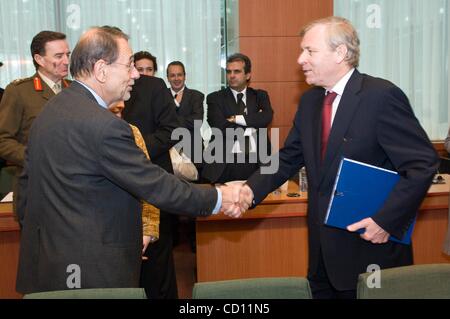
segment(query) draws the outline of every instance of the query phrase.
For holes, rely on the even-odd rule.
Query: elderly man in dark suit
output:
[[[245,180],[261,166],[261,156],[270,154],[270,144],[267,137],[267,132],[260,133],[260,129],[266,129],[272,120],[273,112],[269,97],[266,91],[252,88],[248,86],[251,78],[251,60],[245,54],[237,53],[228,57],[226,69],[227,82],[229,87],[212,93],[207,96],[208,115],[207,120],[213,131],[212,138],[205,152],[204,165],[202,174],[203,178],[212,183],[223,183],[235,180]],[[265,146],[266,150],[260,149],[261,144]],[[212,154],[211,160],[205,157]],[[260,142],[262,138],[266,143]]]
[[[312,22],[302,31],[301,52],[298,61],[303,70],[307,83],[315,86],[302,96],[293,125],[284,146],[279,153],[279,169],[275,174],[263,175],[258,172],[248,179],[244,190],[249,193],[247,200],[254,199],[254,204],[258,204],[271,191],[282,184],[302,167],[306,167],[308,178],[308,211],[309,259],[308,278],[315,298],[355,298],[358,274],[368,271],[369,266],[374,264],[382,268],[410,265],[413,261],[411,246],[388,241],[389,234],[400,239],[412,222],[423,199],[427,192],[438,166],[438,157],[426,134],[416,118],[405,94],[391,82],[360,73],[356,70],[359,60],[359,39],[353,26],[343,18],[332,17]],[[341,158],[345,157],[399,172],[400,179],[387,200],[378,212],[370,218],[364,219],[348,227],[349,231],[325,226],[324,220]],[[353,232],[359,229],[365,229],[362,235]],[[334,101],[328,101],[327,95],[335,96]]]
[[[128,99],[134,82],[139,76],[133,62],[127,35],[113,27],[97,27],[89,30],[81,37],[72,55],[71,71],[76,81],[49,102],[32,127],[26,154],[24,172],[19,182],[21,193],[18,200],[18,212],[22,228],[17,285],[17,291],[24,293],[75,288],[138,287],[141,262],[142,230],[140,198],[162,209],[206,216],[221,209],[231,216],[239,216],[244,208],[237,205],[239,188],[201,188],[181,181],[150,162],[136,145],[129,125],[107,110],[107,106],[119,101]]]

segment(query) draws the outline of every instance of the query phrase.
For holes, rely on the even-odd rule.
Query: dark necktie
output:
[[[243,101],[243,93],[239,93],[237,94],[237,98],[238,114],[241,115],[246,114],[246,106],[244,102]]]
[[[177,114],[180,108],[180,104],[177,99],[178,95],[178,93],[175,93],[173,96],[174,101],[176,108],[176,110]]]
[[[321,158],[323,161],[325,154],[326,150],[329,136],[331,128],[331,124],[332,106],[333,102],[337,95],[335,92],[328,92],[328,93],[325,97],[323,102],[322,119],[322,124],[321,147]]]
[[[246,106],[244,102],[243,101],[243,93],[239,93],[238,92],[237,97],[238,115],[242,115],[247,114]],[[247,156],[249,154],[250,146],[250,140],[248,136],[244,136],[244,143],[245,143],[244,147],[244,151]]]

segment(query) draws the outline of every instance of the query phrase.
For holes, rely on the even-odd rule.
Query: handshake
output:
[[[250,187],[242,182],[235,181],[227,185],[223,185],[219,187],[219,188],[222,193],[222,203],[220,211],[229,217],[238,218],[251,206],[254,197],[253,192]]]

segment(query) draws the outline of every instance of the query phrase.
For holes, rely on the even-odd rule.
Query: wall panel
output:
[[[297,36],[301,28],[306,22],[330,15],[332,15],[333,9],[333,1],[327,0],[314,1],[296,0],[240,0],[240,37],[269,36],[277,36],[281,37],[288,36]]]
[[[332,15],[333,11],[333,0],[318,1],[296,0],[239,0],[239,35],[240,51],[250,57],[252,61],[252,87],[264,89],[268,91],[275,113],[271,127],[280,128],[280,145],[282,145],[289,131],[301,95],[309,86],[304,82],[304,77],[297,62],[300,51],[300,41],[299,32],[302,27],[313,20]]]

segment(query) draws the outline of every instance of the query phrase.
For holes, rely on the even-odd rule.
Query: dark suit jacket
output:
[[[231,149],[226,149],[226,140],[229,140],[228,145],[232,146],[234,141],[234,136],[227,136],[226,131],[227,128],[244,128],[251,127],[256,129],[265,128],[269,125],[273,117],[273,111],[268,94],[263,90],[259,90],[248,87],[246,94],[246,99],[247,115],[244,116],[247,126],[246,127],[227,121],[229,117],[238,114],[237,105],[236,101],[230,88],[223,89],[212,93],[207,96],[208,114],[207,119],[210,126],[220,129],[225,139],[223,145],[223,154],[227,154],[231,153]],[[225,160],[220,163],[215,162],[210,164],[204,163],[203,177],[212,182],[216,182],[219,177],[221,176],[227,165],[234,165],[232,164],[226,164]],[[214,135],[210,145],[213,145]],[[258,146],[259,141],[256,141]],[[257,137],[259,140],[259,133]],[[270,151],[270,144],[268,148]]]
[[[170,173],[173,173],[169,150],[177,141],[170,138],[173,130],[180,126],[177,116],[174,102],[171,95],[167,92],[167,87],[164,81],[160,78],[148,76],[141,76],[135,83],[129,100],[125,102],[125,107],[122,114],[124,120],[138,127],[142,134],[146,144],[152,162],[160,166]]]
[[[340,290],[356,289],[357,278],[358,274],[365,272],[369,264],[376,264],[383,268],[398,266],[412,263],[412,251],[411,246],[389,242],[385,244],[372,244],[360,238],[358,234],[339,229],[324,226],[324,220],[340,160],[345,157],[396,171],[401,175],[401,179],[383,206],[373,218],[375,222],[392,235],[401,237],[415,215],[429,187],[438,166],[437,154],[415,116],[407,98],[401,90],[390,82],[361,74],[355,70],[346,86],[334,120],[323,165],[320,159],[321,107],[324,96],[324,88],[312,88],[303,95],[291,130],[283,148],[279,153],[280,165],[278,172],[273,175],[262,175],[256,174],[247,181],[254,192],[256,204],[260,202],[267,194],[281,184],[305,165],[308,177],[309,275],[316,273],[319,254],[322,253],[329,278],[334,287]]]
[[[180,106],[176,108],[177,113],[181,126],[186,128],[192,131],[194,130],[194,121],[197,120],[203,121],[204,109],[203,104],[204,98],[204,94],[199,91],[185,87],[180,105]],[[170,87],[167,91],[171,92]]]
[[[66,282],[70,273],[67,266],[78,265],[81,272],[81,288],[124,287],[138,287],[141,261],[142,237],[141,207],[139,199],[143,199],[163,209],[188,212],[194,216],[210,214],[217,200],[216,189],[202,189],[181,181],[150,162],[136,145],[129,125],[98,104],[90,92],[75,81],[68,89],[64,90],[49,102],[33,124],[26,153],[24,172],[19,182],[21,191],[18,204],[18,212],[22,227],[19,264],[17,280],[17,291],[24,293],[52,290],[68,289]]]
[[[176,110],[180,126],[185,128],[189,130],[191,135],[190,142],[190,152],[184,151],[191,159],[193,154],[195,145],[198,144],[199,150],[203,153],[203,140],[201,139],[200,125],[196,130],[194,126],[194,121],[203,121],[204,113],[203,100],[204,102],[204,94],[199,91],[185,87],[180,105]],[[200,138],[194,139],[194,134],[197,134]],[[168,90],[171,95],[170,87]],[[201,157],[197,159],[201,161]]]

